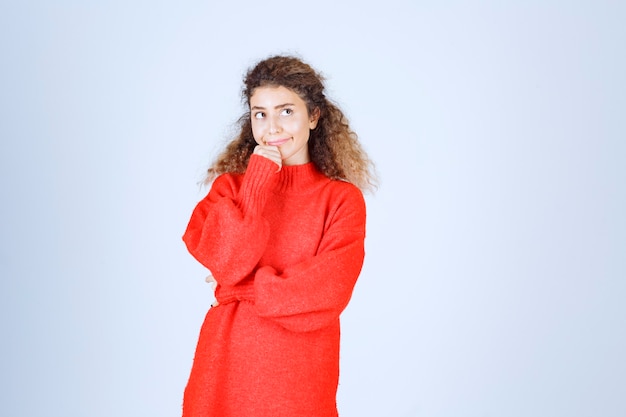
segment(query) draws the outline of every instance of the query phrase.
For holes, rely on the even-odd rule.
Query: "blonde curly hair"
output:
[[[311,130],[308,145],[311,160],[320,172],[332,179],[348,181],[364,191],[373,191],[377,185],[374,166],[359,142],[356,133],[352,131],[343,112],[324,95],[324,78],[311,67],[298,58],[291,56],[272,56],[258,63],[248,71],[244,79],[244,87],[242,91],[242,98],[249,107],[249,101],[256,88],[269,86],[274,87],[283,86],[295,92],[306,104],[309,115],[318,108],[320,115],[317,127]],[[238,120],[239,133],[217,157],[208,170],[205,181],[206,185],[223,173],[244,173],[256,145],[253,135],[249,110]]]

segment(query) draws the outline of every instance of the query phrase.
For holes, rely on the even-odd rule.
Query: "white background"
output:
[[[338,399],[342,417],[383,416],[465,417],[470,416],[626,416],[626,137],[626,7],[618,1],[386,1],[382,2],[188,1],[77,1],[3,2],[0,6],[0,184],[1,200],[0,235],[0,416],[177,416],[200,325],[212,297],[201,266],[186,252],[181,237],[194,205],[208,191],[196,185],[209,162],[224,143],[241,111],[240,91],[243,72],[256,61],[274,53],[296,53],[328,76],[328,93],[343,108],[377,166],[382,182],[378,193],[368,196],[367,258],[352,301],[343,317],[342,374]]]

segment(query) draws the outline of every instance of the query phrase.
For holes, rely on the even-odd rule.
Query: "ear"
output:
[[[314,130],[316,127],[318,123],[320,116],[320,109],[317,107],[311,112],[309,124],[310,130]]]

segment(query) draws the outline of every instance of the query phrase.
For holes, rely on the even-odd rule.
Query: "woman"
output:
[[[184,395],[183,416],[256,417],[337,417],[336,396],[339,373],[340,314],[348,304],[363,263],[366,213],[362,191],[374,185],[372,165],[340,110],[325,97],[322,77],[308,65],[295,57],[273,56],[260,62],[246,74],[243,96],[249,109],[240,119],[240,133],[226,148],[209,170],[206,182],[213,182],[209,193],[195,208],[183,239],[190,253],[212,272],[216,302],[207,314],[201,330],[191,373]]]

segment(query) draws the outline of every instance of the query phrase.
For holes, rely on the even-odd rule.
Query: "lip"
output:
[[[266,141],[267,145],[274,146],[278,146],[282,145],[286,143],[291,139],[287,138],[284,138],[286,139],[281,139],[270,141]]]

